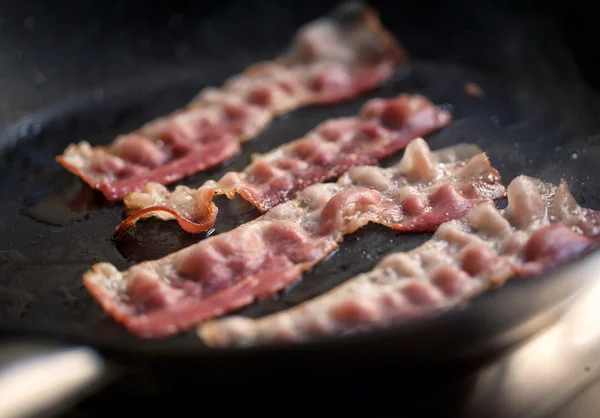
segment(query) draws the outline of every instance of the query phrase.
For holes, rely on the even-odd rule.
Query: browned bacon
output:
[[[128,192],[139,190],[148,182],[169,184],[218,164],[238,153],[242,142],[255,136],[266,127],[274,117],[300,107],[316,104],[326,104],[349,99],[380,85],[390,78],[396,68],[404,64],[406,59],[403,49],[390,33],[383,27],[376,12],[359,3],[349,3],[341,6],[330,15],[311,22],[298,30],[293,43],[286,52],[273,61],[255,64],[242,73],[227,80],[221,88],[206,88],[184,108],[150,122],[131,133],[119,136],[110,145],[93,147],[86,141],[70,145],[57,159],[61,164],[95,189],[100,190],[108,200],[121,200]]]
[[[167,336],[206,320],[244,306],[256,299],[268,297],[298,279],[302,272],[323,259],[340,244],[344,236],[372,221],[405,231],[431,231],[443,222],[462,216],[478,204],[505,195],[497,170],[492,168],[485,154],[474,146],[462,145],[432,153],[423,139],[416,139],[409,144],[401,161],[391,168],[368,166],[353,167],[336,182],[312,185],[299,192],[296,198],[275,207],[259,218],[228,232],[217,235],[158,260],[141,263],[122,273],[109,263],[99,263],[84,275],[84,284],[106,311],[138,336],[147,337]]]
[[[125,204],[131,214],[119,227],[117,231],[130,227],[140,218],[154,216],[164,219],[176,219],[181,227],[190,233],[198,233],[206,230],[214,224],[218,209],[212,200],[216,194],[225,194],[231,199],[238,193],[262,212],[294,197],[297,191],[314,184],[337,178],[352,166],[371,165],[405,147],[410,140],[423,136],[448,124],[451,118],[450,113],[439,108],[422,96],[404,94],[392,99],[373,99],[364,104],[359,116],[334,119],[322,123],[304,137],[282,146],[266,154],[254,156],[252,163],[242,172],[229,172],[217,182],[210,180],[197,190],[184,186],[179,186],[172,192],[159,183],[148,183],[142,192],[132,192],[125,197]]]
[[[557,187],[533,178],[519,176],[508,187],[509,206],[504,210],[497,210],[491,202],[475,207],[465,218],[442,224],[431,240],[410,252],[389,254],[370,272],[359,275],[315,299],[290,309],[257,320],[235,317],[205,324],[199,333],[209,345],[221,347],[279,341],[298,341],[318,336],[351,333],[385,326],[444,311],[460,304],[492,287],[500,286],[510,277],[529,277],[579,257],[600,244],[600,212],[582,208],[577,204],[564,181]]]

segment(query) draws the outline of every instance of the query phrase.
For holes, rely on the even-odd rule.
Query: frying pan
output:
[[[199,21],[195,36],[197,59],[174,68],[164,67],[105,84],[32,113],[8,127],[1,136],[0,179],[0,329],[4,337],[23,337],[60,345],[62,351],[82,347],[95,355],[96,377],[142,370],[152,375],[161,390],[191,391],[220,389],[251,391],[246,380],[257,375],[287,390],[306,376],[323,384],[350,385],[370,371],[390,366],[408,383],[443,370],[450,376],[456,368],[472,367],[552,322],[593,276],[588,273],[599,255],[594,253],[551,274],[526,281],[514,281],[474,299],[468,306],[436,317],[359,335],[316,339],[305,343],[219,350],[207,349],[192,331],[166,340],[138,340],[105,316],[82,286],[81,275],[94,263],[107,260],[122,269],[141,261],[157,258],[206,238],[184,233],[172,222],[144,221],[123,237],[113,241],[112,232],[125,215],[122,204],[108,204],[53,160],[68,144],[85,138],[93,144],[107,143],[115,136],[187,103],[202,87],[221,84],[224,79],[256,61],[276,56],[299,25],[328,11],[336,2],[260,2],[252,4],[230,1]],[[547,7],[542,11],[527,3],[432,2],[415,5],[373,1],[385,25],[396,34],[412,57],[411,64],[381,88],[354,100],[332,106],[302,109],[273,122],[265,131],[244,146],[242,154],[220,166],[182,181],[190,186],[246,166],[252,153],[265,151],[300,136],[324,119],[354,114],[368,97],[390,97],[401,92],[417,92],[452,110],[455,120],[449,127],[427,138],[432,150],[460,142],[473,142],[486,151],[507,185],[516,175],[527,174],[555,183],[565,178],[580,204],[600,210],[600,129],[599,122],[600,98],[578,66],[579,59],[564,38],[558,10]],[[257,317],[303,302],[374,266],[387,253],[412,249],[429,238],[429,234],[402,234],[377,226],[368,226],[348,238],[337,252],[305,274],[302,280],[270,300],[253,305],[237,313]],[[220,215],[212,234],[219,234],[259,215],[241,200],[217,199]],[[467,95],[464,85],[473,81],[485,91],[481,98]],[[38,346],[41,353],[53,353],[57,346]],[[381,163],[388,166],[399,159],[400,154]]]

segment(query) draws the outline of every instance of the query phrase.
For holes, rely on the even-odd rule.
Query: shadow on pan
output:
[[[116,82],[28,117],[5,132],[0,141],[3,145],[0,168],[0,328],[8,333],[57,338],[67,342],[92,344],[107,354],[142,359],[177,361],[223,359],[202,367],[221,372],[243,366],[250,374],[251,360],[268,359],[272,367],[299,358],[298,368],[308,362],[330,366],[360,359],[365,365],[377,362],[434,363],[465,359],[485,348],[514,342],[556,318],[557,310],[587,279],[577,274],[559,274],[524,282],[514,282],[480,297],[464,309],[434,318],[363,335],[317,340],[302,345],[216,351],[206,349],[192,332],[162,341],[139,341],[105,316],[83,287],[80,276],[93,264],[105,260],[123,268],[147,259],[157,258],[206,238],[184,234],[171,222],[144,221],[116,243],[111,238],[113,229],[124,217],[122,204],[109,205],[53,160],[71,142],[85,139],[94,144],[107,143],[116,135],[186,103],[203,86],[221,84],[224,75],[234,74],[253,60],[245,52],[239,58],[206,66],[202,74],[190,69],[160,71],[134,81]],[[485,150],[507,184],[518,174],[528,174],[556,183],[564,177],[581,205],[600,210],[600,159],[599,98],[582,78],[560,38],[530,34],[552,34],[556,28],[547,20],[511,21],[502,24],[503,10],[485,11],[478,7],[472,13],[484,13],[490,20],[469,26],[453,38],[455,45],[468,45],[477,52],[468,59],[448,42],[437,60],[434,44],[414,27],[381,14],[415,58],[408,70],[369,95],[332,107],[303,109],[273,122],[269,128],[244,146],[243,153],[225,164],[186,180],[185,184],[198,185],[229,170],[243,169],[252,153],[263,152],[298,137],[326,118],[354,114],[365,100],[373,96],[389,97],[404,91],[424,94],[436,103],[451,108],[455,118],[451,126],[428,138],[432,150],[460,142],[473,142]],[[250,316],[260,316],[301,303],[374,266],[387,253],[412,249],[429,238],[429,234],[402,234],[377,226],[368,226],[349,237],[337,252],[303,276],[302,280],[270,300],[250,306],[239,313]],[[222,233],[258,215],[241,201],[220,199],[220,216],[212,234]],[[486,93],[480,99],[465,94],[465,83],[476,82]],[[275,45],[267,29],[261,36],[269,37],[273,56],[284,44]],[[434,38],[446,38],[439,26]],[[476,32],[487,25],[495,32]],[[446,51],[458,51],[456,60]],[[398,160],[399,154],[384,164]],[[552,48],[543,48],[552,40]]]

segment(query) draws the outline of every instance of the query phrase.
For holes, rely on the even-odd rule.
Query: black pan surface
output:
[[[556,309],[580,288],[586,278],[560,273],[526,282],[517,281],[475,299],[469,306],[439,317],[368,334],[339,338],[327,338],[300,345],[210,351],[192,331],[166,340],[138,340],[106,316],[81,285],[81,274],[96,262],[107,261],[122,269],[141,261],[160,257],[205,238],[206,234],[195,236],[180,231],[174,222],[142,221],[136,229],[113,241],[112,232],[125,215],[122,204],[109,205],[53,160],[69,143],[85,139],[96,145],[109,142],[114,136],[186,103],[203,86],[217,85],[252,62],[272,56],[287,43],[283,37],[278,45],[270,36],[269,49],[252,57],[242,51],[224,63],[213,63],[201,74],[185,69],[158,71],[150,75],[107,85],[29,116],[3,133],[0,171],[0,328],[3,332],[52,337],[76,343],[89,343],[111,354],[203,360],[209,358],[243,359],[267,356],[273,361],[300,353],[325,353],[322,359],[343,361],[359,353],[399,358],[400,353],[410,354],[409,361],[463,358],[480,347],[531,323],[539,327],[543,317],[555,317]],[[478,66],[415,58],[407,70],[399,72],[395,79],[373,93],[336,106],[303,109],[276,120],[264,132],[244,146],[242,154],[216,168],[181,182],[195,186],[229,171],[243,169],[253,152],[263,152],[296,138],[327,118],[354,114],[366,99],[377,96],[390,97],[401,92],[421,93],[452,110],[455,119],[449,127],[427,138],[432,150],[462,142],[473,142],[485,150],[507,185],[516,175],[525,174],[556,182],[564,177],[581,205],[600,210],[600,136],[598,126],[600,102],[595,92],[582,80],[567,51],[558,44],[547,50],[535,49],[516,28],[508,50],[498,49],[486,53],[507,56],[508,65],[492,67],[489,60]],[[379,226],[369,226],[347,238],[339,250],[305,275],[299,282],[272,298],[236,313],[257,317],[303,302],[374,266],[387,253],[412,249],[429,238],[429,234],[400,234]],[[245,201],[219,199],[220,215],[212,235],[222,233],[259,215]],[[485,91],[482,98],[468,96],[464,87],[469,81],[477,84]],[[407,34],[409,53],[419,56],[417,43]],[[382,164],[388,165],[398,160],[401,153]]]

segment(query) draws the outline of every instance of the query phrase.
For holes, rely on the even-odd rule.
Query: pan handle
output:
[[[19,418],[41,415],[45,416],[54,415],[68,408],[92,391],[99,389],[110,381],[113,374],[104,359],[93,349],[83,346],[66,346],[28,341],[5,341],[0,344],[0,418]]]

